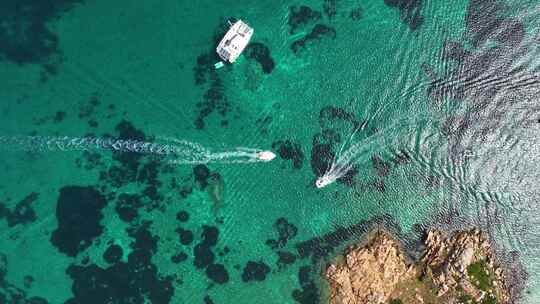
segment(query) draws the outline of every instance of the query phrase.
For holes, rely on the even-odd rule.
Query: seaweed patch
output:
[[[85,266],[71,265],[66,271],[73,281],[72,289],[74,297],[65,303],[106,303],[110,302],[119,303],[143,303],[147,301],[154,303],[169,303],[174,293],[172,276],[160,276],[157,271],[157,267],[151,261],[152,256],[157,250],[157,237],[151,235],[148,229],[150,222],[145,222],[140,227],[128,229],[128,234],[136,240],[131,244],[132,251],[128,256],[127,263],[119,260],[105,269],[93,264]]]
[[[226,116],[231,110],[231,106],[225,94],[225,88],[222,80],[220,76],[212,66],[221,59],[216,55],[215,48],[221,39],[227,28],[227,24],[225,20],[221,20],[217,28],[214,33],[212,48],[208,51],[198,56],[195,68],[193,68],[195,83],[200,86],[207,84],[207,88],[201,101],[197,102],[196,105],[198,112],[194,124],[197,129],[203,129],[205,126],[205,119],[215,111],[221,116],[223,122]],[[269,64],[265,61],[265,65]]]
[[[338,0],[323,0],[323,10],[327,17],[331,19],[333,17],[337,14],[337,6]]]
[[[288,24],[290,29],[288,33],[293,34],[299,30],[299,29],[304,27],[321,19],[322,15],[320,12],[313,10],[307,6],[303,5],[299,7],[294,6],[289,7],[289,13]]]
[[[48,29],[47,23],[59,18],[63,13],[72,9],[75,5],[84,2],[81,0],[53,0],[29,1],[7,0],[1,5],[0,14],[0,20],[2,20],[2,26],[0,26],[0,59],[9,61],[19,65],[30,64],[42,64],[43,70],[42,79],[46,74],[56,74],[58,65],[61,61],[61,52],[59,48],[59,39],[57,35]]]
[[[113,244],[106,249],[106,250],[103,254],[103,259],[109,264],[114,264],[118,262],[122,259],[123,254],[123,250],[122,249],[119,245]]]
[[[265,242],[270,248],[275,249],[283,248],[287,243],[291,239],[295,237],[299,229],[294,225],[286,220],[285,218],[281,217],[276,220],[273,226],[273,228],[277,231],[278,237],[277,239],[269,239]]]
[[[38,199],[39,195],[38,193],[32,192],[19,202],[15,206],[12,211],[4,205],[4,204],[0,202],[0,219],[6,218],[8,227],[12,227],[21,224],[26,224],[31,223],[35,221],[37,217],[32,207],[32,203]]]
[[[284,268],[286,265],[290,265],[294,263],[296,260],[296,255],[290,252],[280,250],[276,252],[278,257],[276,264],[280,270]]]
[[[271,56],[270,51],[268,47],[262,43],[258,42],[252,42],[246,47],[245,52],[246,57],[253,60],[257,61],[260,65],[264,73],[269,74],[271,73],[275,66],[275,62]]]
[[[91,245],[92,241],[102,233],[103,227],[100,222],[103,216],[101,210],[106,206],[107,202],[104,196],[93,187],[71,186],[67,186],[60,189],[60,195],[58,199],[56,210],[56,216],[58,223],[57,229],[53,231],[50,241],[59,251],[69,256],[73,257]]]
[[[400,17],[403,23],[404,23],[413,31],[418,29],[422,24],[424,20],[423,16],[421,14],[422,0],[384,0],[385,4],[390,7],[397,8],[400,12]]]
[[[333,39],[337,38],[336,37],[336,30],[332,27],[322,24],[317,24],[311,31],[311,32],[302,38],[293,42],[290,47],[293,52],[296,53],[300,52],[302,50],[306,49],[308,45],[325,37]]]
[[[310,266],[303,266],[299,268],[298,275],[298,279],[301,289],[294,289],[292,293],[293,299],[299,303],[304,304],[313,304],[320,303],[320,298],[318,288],[314,280],[312,275],[312,271]]]
[[[217,243],[218,236],[220,231],[215,227],[204,225],[203,226],[202,238],[201,242],[194,247],[193,253],[195,257],[194,264],[196,268],[202,269],[207,267],[214,262],[215,255],[212,249]]]
[[[7,258],[5,254],[0,252],[0,303],[4,303],[9,304],[13,303],[44,304],[50,303],[44,298],[36,296],[30,297],[28,299],[27,291],[14,285],[6,280],[7,273],[8,267],[8,262]],[[23,282],[24,288],[28,289],[33,281],[33,277],[26,275]]]
[[[242,273],[241,277],[243,282],[258,281],[264,281],[270,270],[272,269],[262,261],[248,261],[245,266]]]
[[[196,106],[199,110],[198,116],[195,120],[195,127],[198,129],[203,129],[205,126],[205,118],[215,111],[222,117],[224,118],[231,109],[230,103],[225,95],[224,90],[225,90],[223,82],[217,75],[213,75],[211,78],[210,86],[203,95],[203,100],[196,103]]]
[[[228,282],[229,280],[229,276],[228,272],[223,264],[210,264],[206,269],[205,273],[210,280],[218,284],[224,284]]]
[[[129,194],[123,193],[118,196],[116,201],[116,205],[115,209],[121,220],[127,222],[131,222],[138,217],[138,209],[142,207],[143,203],[140,196],[136,194]]]
[[[284,160],[288,160],[292,161],[293,169],[301,169],[304,159],[304,154],[300,145],[300,144],[291,141],[287,139],[288,140],[283,140],[275,141],[272,145],[272,149],[277,150],[280,158]]]
[[[390,165],[389,162],[384,161],[381,157],[377,155],[373,155],[371,159],[373,167],[376,171],[378,176],[380,177],[384,177],[388,175],[390,169]]]
[[[430,66],[424,63],[420,66],[431,82],[426,93],[438,104],[451,100],[466,101],[467,113],[449,115],[443,123],[442,130],[449,142],[449,152],[453,162],[463,162],[473,150],[474,144],[485,144],[490,134],[507,124],[512,124],[511,128],[527,126],[533,122],[528,119],[515,121],[515,111],[522,111],[524,117],[529,115],[529,110],[539,92],[540,76],[521,68],[516,68],[530,51],[523,42],[526,33],[524,24],[511,15],[509,8],[502,1],[485,1],[473,0],[468,3],[465,19],[466,28],[466,44],[453,41],[445,41],[440,59],[453,62],[453,68],[440,75]],[[510,104],[514,111],[507,110]]]
[[[362,7],[359,7],[352,9],[349,14],[350,19],[354,21],[356,21],[360,20],[363,16],[364,11]]]

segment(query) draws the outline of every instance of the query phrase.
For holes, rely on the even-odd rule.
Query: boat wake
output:
[[[162,142],[151,142],[135,140],[129,140],[109,138],[89,137],[55,137],[33,136],[11,136],[13,137],[0,136],[0,149],[6,150],[25,151],[74,151],[97,150],[126,152],[155,155],[169,158],[169,162],[175,164],[194,164],[219,163],[242,163],[265,162],[272,161],[275,157],[274,152],[257,149],[240,147],[229,151],[213,151],[199,144],[183,140],[173,139],[168,139]]]

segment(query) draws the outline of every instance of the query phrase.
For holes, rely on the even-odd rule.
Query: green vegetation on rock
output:
[[[468,266],[467,269],[467,273],[471,280],[473,284],[481,290],[487,292],[493,285],[493,281],[487,271],[487,266],[485,260],[481,260]]]

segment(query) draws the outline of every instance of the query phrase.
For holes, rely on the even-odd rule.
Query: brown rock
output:
[[[334,304],[378,304],[387,303],[394,299],[399,299],[404,303],[459,303],[462,296],[467,295],[479,303],[487,296],[495,296],[498,303],[509,303],[509,295],[504,279],[504,271],[498,267],[489,242],[483,233],[476,229],[456,233],[449,237],[437,230],[429,230],[425,243],[426,248],[418,264],[411,264],[406,260],[398,243],[387,233],[379,230],[373,233],[364,246],[353,246],[348,249],[342,262],[331,264],[326,270],[325,276],[329,284],[329,303]],[[482,262],[483,270],[492,280],[490,289],[479,290],[478,280],[469,277],[469,265]]]

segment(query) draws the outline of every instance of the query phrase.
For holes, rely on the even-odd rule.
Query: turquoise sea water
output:
[[[33,152],[2,149],[0,161],[0,302],[59,303],[316,303],[321,289],[317,278],[323,263],[348,245],[359,240],[368,229],[381,225],[397,233],[415,255],[415,245],[425,229],[438,226],[448,231],[478,226],[490,234],[511,277],[512,286],[524,303],[537,303],[540,296],[540,239],[539,186],[540,158],[539,5],[537,1],[430,1],[425,0],[315,1],[132,1],[72,0],[22,1],[8,0],[0,4],[0,136],[32,135],[47,136],[94,136],[153,141],[168,138],[191,141],[213,149],[248,147],[273,150],[279,157],[268,163],[174,166],[154,156],[103,151]],[[213,50],[228,18],[241,18],[255,28],[251,46],[235,64],[214,72],[211,68],[216,60]],[[338,182],[317,190],[313,182],[328,166],[328,161],[344,145],[344,151],[357,142],[363,142],[356,167]]]

